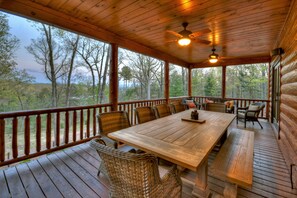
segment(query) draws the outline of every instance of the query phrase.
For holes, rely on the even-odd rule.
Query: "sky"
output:
[[[34,56],[29,53],[28,52],[25,47],[30,45],[31,41],[31,39],[35,39],[39,37],[39,33],[33,26],[32,28],[32,23],[30,23],[28,19],[23,18],[13,15],[5,13],[9,22],[10,29],[10,33],[15,36],[20,40],[20,44],[19,48],[15,53],[15,60],[17,63],[17,68],[22,69],[26,69],[27,72],[31,75],[35,77],[35,82],[38,83],[49,83],[49,81],[45,76],[45,75],[43,71],[43,67],[37,63],[35,61]]]

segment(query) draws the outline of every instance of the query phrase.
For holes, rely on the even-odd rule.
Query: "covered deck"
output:
[[[192,95],[192,71],[198,68],[215,67],[222,67],[222,83],[221,98],[234,100],[240,108],[255,102],[265,102],[265,107],[260,114],[262,129],[249,123],[247,129],[255,132],[253,184],[252,189],[239,188],[237,197],[296,197],[297,131],[297,77],[297,58],[296,54],[297,44],[297,0],[283,0],[227,1],[202,1],[127,1],[121,4],[116,1],[94,1],[90,0],[80,1],[38,0],[34,1],[2,0],[0,6],[2,11],[22,16],[59,27],[109,43],[111,47],[109,101],[105,104],[95,104],[87,106],[68,107],[0,113],[0,197],[108,197],[110,185],[107,178],[101,175],[96,177],[100,160],[96,152],[90,148],[88,141],[99,135],[96,117],[98,113],[122,110],[128,111],[131,125],[137,124],[134,109],[143,106],[153,106],[164,103],[169,104],[184,97],[170,98],[169,64],[176,64],[188,70],[188,95],[202,104],[207,97]],[[162,60],[164,64],[164,97],[159,99],[123,102],[118,100],[119,83],[118,78],[119,66],[118,61],[120,47]],[[226,67],[233,65],[255,64],[258,63],[269,63],[268,92],[268,100],[233,98],[226,97]],[[168,44],[169,38],[166,31],[180,31],[180,24],[187,20],[194,30],[211,29],[212,33],[200,38],[211,43],[203,46],[195,43],[186,49],[174,44]],[[224,182],[208,174],[208,185],[213,197],[223,196]],[[223,61],[212,64],[205,61],[215,46]],[[183,197],[192,197],[192,182],[183,182]],[[185,169],[181,177],[194,181],[196,173]],[[236,125],[234,120],[229,130],[243,129],[243,124]],[[218,153],[213,150],[208,160],[210,166]],[[8,124],[11,132],[7,138]],[[286,51],[281,53],[280,49]]]
[[[79,145],[26,161],[10,167],[5,167],[0,170],[0,197],[91,197],[108,197],[109,181],[102,173],[98,179],[97,177],[98,166],[100,160],[96,151],[91,148],[87,142]],[[238,188],[238,197],[297,197],[297,189],[291,189],[290,172],[287,168],[282,154],[277,143],[276,138],[269,123],[262,120],[263,130],[252,126],[252,124],[248,125],[248,130],[255,131],[255,139],[253,185],[252,189],[248,189]],[[224,182],[210,175],[208,177],[208,183],[213,197],[223,194]],[[182,197],[192,197],[192,187],[190,182],[183,182],[183,192]],[[182,177],[192,181],[195,177],[195,173],[191,171],[185,170],[182,174]],[[237,126],[234,120],[229,130],[242,129],[242,124]],[[210,156],[208,163],[211,164],[218,152],[213,151]]]

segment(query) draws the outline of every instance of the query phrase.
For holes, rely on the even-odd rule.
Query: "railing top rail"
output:
[[[231,98],[227,97],[223,99],[229,100],[238,100],[253,101],[257,101],[270,102],[270,100],[268,99],[252,99],[238,98]],[[193,96],[191,97],[204,98],[209,98],[222,99],[221,97],[204,96]]]
[[[0,119],[16,117],[21,116],[27,116],[39,114],[55,113],[60,112],[70,111],[86,109],[96,108],[103,107],[107,107],[112,105],[109,103],[105,104],[100,104],[84,106],[70,107],[63,107],[46,109],[32,110],[21,111],[7,112],[1,112],[0,115]]]
[[[138,100],[130,101],[122,102],[118,102],[119,105],[127,104],[138,103],[147,102],[151,102],[165,100],[167,99],[163,98],[159,98],[161,99],[157,99],[145,100]]]

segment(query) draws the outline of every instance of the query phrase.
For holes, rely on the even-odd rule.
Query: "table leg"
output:
[[[194,196],[201,197],[205,198],[209,196],[210,192],[208,186],[207,177],[208,179],[208,160],[205,160],[198,169],[197,172],[195,183],[192,193]]]

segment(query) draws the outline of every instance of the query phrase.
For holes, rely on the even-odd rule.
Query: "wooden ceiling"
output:
[[[46,15],[47,12],[58,13],[65,15],[70,16],[69,21],[81,21],[85,24],[89,24],[104,30],[100,34],[109,34],[113,36],[125,39],[125,42],[117,43],[121,46],[129,48],[129,41],[143,45],[188,63],[200,63],[205,61],[211,52],[212,44],[215,44],[216,52],[221,56],[235,58],[241,58],[269,56],[269,52],[274,46],[282,29],[284,23],[290,6],[290,0],[141,0],[37,0],[27,1],[31,9],[30,13],[26,13],[27,8],[22,9],[15,6],[25,2],[24,0],[5,0],[0,3],[2,9],[33,17],[68,28],[67,21],[62,23],[56,22],[50,16]],[[179,32],[183,29],[181,25],[184,21],[189,23],[188,30],[194,32],[208,28],[212,32],[198,37],[212,42],[209,45],[197,43],[193,43],[189,46],[185,47],[181,47],[175,42],[167,42],[177,38],[165,30],[171,30]],[[44,16],[36,16],[35,10],[41,7],[44,12]],[[108,42],[116,42],[106,35],[99,38]],[[76,28],[72,27],[73,30],[77,31],[84,26]]]

